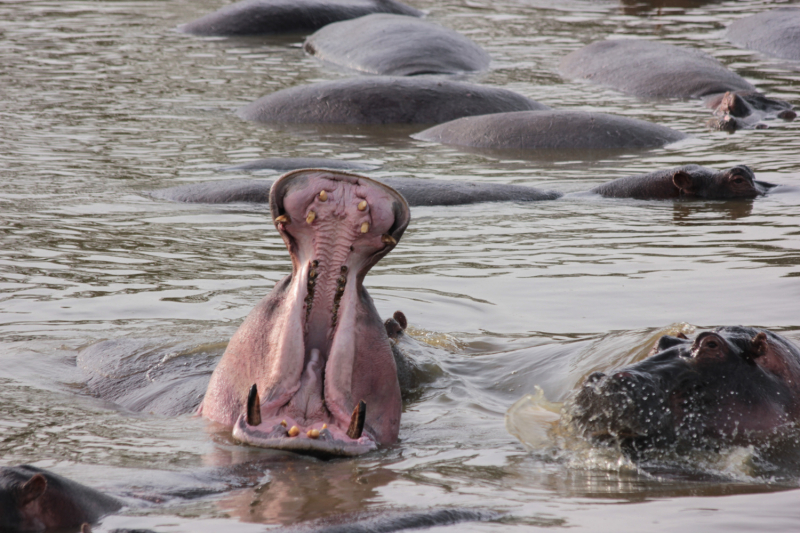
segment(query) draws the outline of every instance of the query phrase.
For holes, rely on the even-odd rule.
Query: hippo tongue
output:
[[[394,364],[385,330],[362,283],[367,271],[397,243],[409,221],[408,205],[395,190],[365,177],[319,170],[303,170],[286,174],[273,185],[270,202],[274,221],[289,250],[293,264],[292,277],[277,284],[273,294],[260,304],[233,338],[219,367],[230,353],[240,352],[263,361],[257,368],[248,363],[249,377],[241,366],[237,366],[237,382],[249,378],[248,385],[236,384],[241,398],[254,382],[263,396],[260,411],[261,424],[251,425],[240,402],[233,435],[242,441],[261,446],[344,455],[364,452],[378,444],[395,441],[399,427],[400,397]],[[347,435],[353,412],[362,399],[366,405],[366,417],[361,411],[363,434],[355,438]],[[210,400],[207,392],[202,414],[216,419],[206,407]],[[217,386],[213,376],[208,392]]]

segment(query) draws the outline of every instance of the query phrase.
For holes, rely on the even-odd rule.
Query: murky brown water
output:
[[[562,80],[556,70],[561,57],[584,44],[613,35],[655,38],[705,49],[770,94],[800,106],[800,65],[735,48],[724,39],[724,28],[735,18],[773,6],[773,1],[652,2],[665,7],[607,1],[410,1],[435,21],[468,34],[494,57],[491,71],[468,79],[515,90],[554,107],[602,110],[664,123],[696,137],[661,150],[601,160],[503,160],[410,139],[408,128],[340,131],[269,128],[240,121],[231,110],[276,89],[347,76],[303,55],[300,38],[231,40],[195,38],[172,31],[175,26],[219,7],[219,0],[67,2],[0,2],[0,460],[3,465],[31,462],[116,494],[193,484],[184,477],[208,467],[259,458],[274,461],[257,486],[198,499],[136,505],[95,528],[151,527],[161,531],[253,531],[347,512],[462,507],[505,512],[503,521],[454,525],[453,531],[503,531],[569,527],[597,531],[787,531],[798,524],[797,478],[753,474],[747,449],[703,460],[704,476],[652,475],[609,457],[560,456],[545,448],[528,452],[504,427],[504,414],[514,402],[540,385],[549,400],[560,401],[587,371],[621,362],[660,329],[682,322],[701,328],[733,323],[767,327],[800,341],[800,195],[786,192],[752,202],[653,202],[575,198],[529,205],[493,204],[447,208],[415,208],[404,240],[366,279],[383,317],[401,308],[417,331],[446,349],[435,353],[444,375],[404,410],[400,445],[358,459],[327,462],[237,447],[189,415],[177,418],[128,413],[87,394],[74,364],[77,350],[98,340],[127,337],[177,339],[218,346],[227,340],[247,312],[289,270],[288,256],[263,209],[178,205],[147,199],[139,191],[225,176],[216,168],[264,157],[335,157],[382,163],[375,175],[527,184],[567,191],[584,190],[612,178],[690,162],[721,168],[745,162],[764,180],[800,186],[800,121],[731,135],[706,131],[707,111],[696,101],[645,102],[594,86]]]

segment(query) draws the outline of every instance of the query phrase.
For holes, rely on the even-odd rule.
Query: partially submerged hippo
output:
[[[634,453],[651,447],[684,449],[697,446],[715,448],[726,445],[757,445],[794,426],[800,418],[800,349],[782,336],[756,328],[733,326],[702,333],[692,341],[684,337],[663,336],[647,359],[605,374],[598,372],[591,374],[565,406],[565,424],[592,441],[619,445],[624,450]]]
[[[312,32],[330,23],[359,17],[373,13],[392,13],[417,17],[422,16],[422,12],[394,0],[245,0],[226,6],[215,12],[178,27],[179,31],[196,35],[211,36],[239,36],[262,35],[302,32]]]
[[[299,158],[269,158],[261,159],[223,168],[222,171],[232,171],[255,172],[263,170],[269,170],[285,172],[293,170],[312,168],[365,171],[378,169],[380,165],[350,160],[342,160],[322,158],[301,157]]]
[[[435,124],[466,116],[513,111],[544,109],[548,107],[526,97],[505,89],[460,82],[422,78],[411,79],[399,77],[370,77],[339,80],[289,88],[267,95],[240,109],[237,113],[240,118],[266,123],[367,124]]]
[[[739,19],[733,22],[727,31],[726,36],[733,43],[749,49],[753,49],[778,58],[794,60],[800,60],[800,8],[793,6],[787,6],[774,9]]]
[[[122,503],[114,498],[48,471],[27,464],[15,467],[0,467],[0,531],[38,531],[73,528],[78,528],[87,523],[94,523],[101,517],[122,508]]]
[[[304,51],[326,62],[364,73],[397,76],[407,76],[423,74],[452,74],[484,70],[489,67],[490,57],[481,47],[463,35],[434,23],[407,16],[386,14],[375,14],[328,25],[308,37],[304,45]]]
[[[514,201],[525,202],[530,201],[553,200],[563,196],[559,191],[548,191],[526,186],[507,184],[484,184],[480,183],[395,177],[379,180],[393,188],[405,198],[409,206],[438,205],[458,205],[496,201]],[[272,182],[267,180],[224,180],[182,185],[149,192],[149,196],[178,202],[222,204],[229,203],[268,203]]]
[[[677,168],[662,170],[647,174],[620,178],[595,187],[588,192],[611,198],[662,199],[694,198],[713,199],[754,198],[765,194],[776,185],[756,180],[753,171],[745,165],[739,165],[722,171],[718,171],[697,165],[686,165]]]
[[[432,127],[412,136],[421,140],[477,148],[515,150],[601,150],[654,148],[684,139],[686,135],[676,130],[640,120],[602,113],[579,111],[547,110],[543,111],[526,111],[503,113],[462,118]]]
[[[569,78],[586,80],[611,87],[631,95],[649,98],[704,98],[707,105],[723,118],[715,123],[719,129],[733,129],[750,125],[760,118],[777,117],[792,120],[796,115],[787,102],[768,98],[757,91],[755,87],[740,76],[730,71],[711,56],[701,51],[652,41],[630,40],[611,40],[595,42],[568,55],[561,61],[560,68],[563,75]],[[734,120],[752,116],[748,121]]]
[[[409,223],[409,207],[401,195],[386,185],[360,176],[316,170],[301,170],[284,175],[273,186],[270,203],[273,220],[292,257],[292,275],[277,283],[273,291],[258,304],[232,338],[213,374],[199,412],[210,419],[233,428],[234,438],[254,445],[322,455],[357,455],[397,441],[401,410],[401,395],[394,358],[385,327],[363,285],[364,276],[376,262],[394,248]]]

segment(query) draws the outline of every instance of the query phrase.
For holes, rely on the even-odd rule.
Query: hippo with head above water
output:
[[[739,165],[722,171],[718,171],[697,165],[687,165],[680,167],[663,170],[648,174],[620,178],[595,187],[588,192],[611,198],[662,199],[694,198],[713,199],[753,198],[764,195],[776,185],[756,180],[753,171],[745,165]]]
[[[373,13],[392,13],[418,17],[424,15],[420,11],[394,0],[244,0],[224,7],[215,12],[178,27],[178,31],[203,36],[240,36],[263,35],[314,31],[330,23],[364,16]]]
[[[211,420],[233,427],[234,438],[254,445],[322,455],[357,455],[397,441],[401,409],[401,395],[394,358],[385,327],[363,285],[364,276],[376,262],[394,248],[410,221],[409,207],[401,195],[386,185],[360,176],[316,170],[301,170],[284,175],[271,187],[270,206],[274,222],[292,257],[292,274],[283,280],[253,310],[231,340],[212,376],[199,412]]]
[[[648,98],[702,98],[721,118],[717,119],[715,127],[729,130],[753,125],[761,118],[776,117],[791,120],[796,116],[790,104],[780,100],[767,98],[741,76],[730,71],[711,56],[701,51],[662,43],[637,39],[633,40],[611,40],[595,42],[566,56],[560,64],[561,73],[569,78],[582,79],[612,87],[631,95]]]
[[[99,518],[121,508],[123,504],[114,498],[48,471],[27,464],[15,467],[0,467],[0,531],[40,531],[58,529],[77,528],[84,524],[96,522]]]
[[[782,336],[756,328],[733,326],[702,333],[692,341],[683,337],[663,336],[647,359],[605,374],[598,372],[592,373],[565,406],[567,424],[581,434],[597,442],[615,443],[632,453],[653,447],[660,448],[718,447],[725,445],[746,445],[763,443],[783,429],[791,428],[800,418],[800,349]]]

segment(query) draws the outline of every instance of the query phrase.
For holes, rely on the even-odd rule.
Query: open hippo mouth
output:
[[[232,426],[234,438],[249,444],[321,455],[357,455],[396,441],[399,429],[401,397],[395,364],[384,325],[362,283],[367,271],[397,244],[409,221],[409,207],[401,195],[389,187],[362,176],[319,170],[300,170],[285,175],[273,184],[270,200],[272,217],[292,257],[292,274],[276,284],[271,294],[257,305],[231,340],[210,381],[200,412],[208,418]]]

